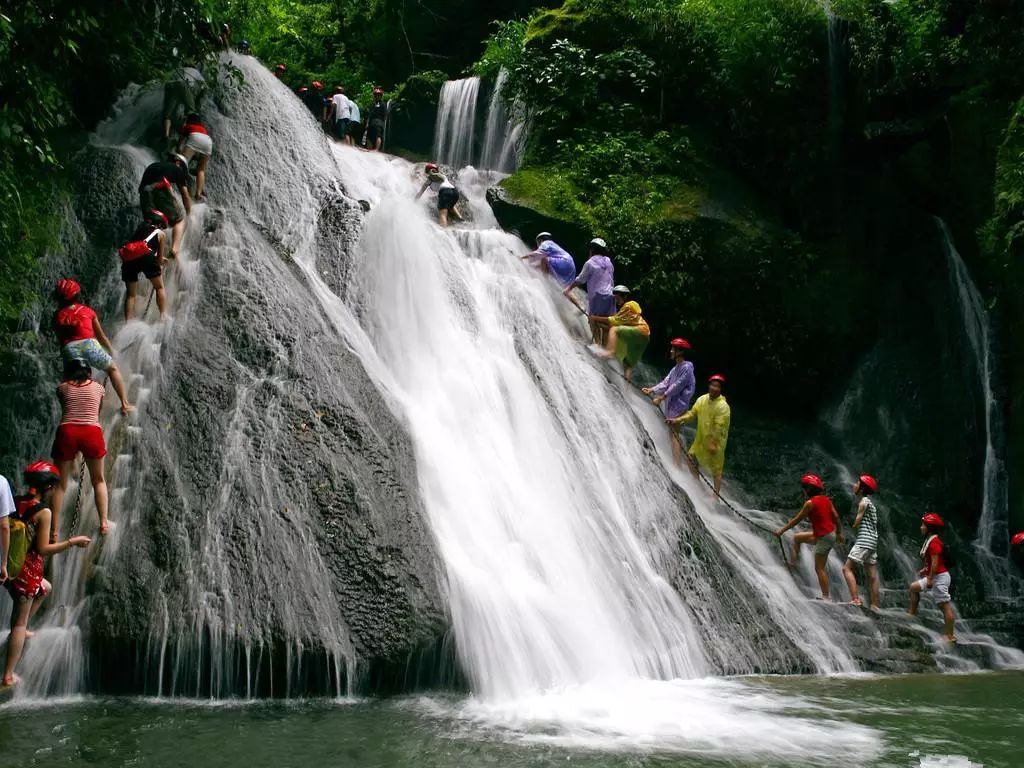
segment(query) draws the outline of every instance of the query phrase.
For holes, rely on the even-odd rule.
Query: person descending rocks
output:
[[[550,232],[540,232],[536,237],[536,249],[521,257],[524,260],[528,259],[545,274],[551,274],[564,288],[572,284],[576,277],[576,267],[573,258],[567,251],[554,241]]]
[[[180,109],[184,115],[195,111],[198,103],[201,99],[204,86],[203,75],[197,67],[180,67],[173,72],[171,78],[164,84],[163,107],[162,111],[164,140],[170,143],[172,123],[176,123]]]
[[[587,293],[587,303],[586,312],[591,319],[590,326],[594,343],[601,347],[606,347],[608,327],[594,322],[593,317],[609,317],[616,313],[616,305],[612,292],[614,281],[614,271],[605,241],[600,238],[595,238],[590,241],[588,252],[588,259],[575,279],[565,288],[564,294],[579,306],[572,290],[577,286],[585,286]]]
[[[191,213],[192,204],[189,188],[188,160],[182,155],[171,151],[165,160],[150,164],[144,171],[139,185],[140,207],[144,218],[149,211],[157,210],[163,213],[172,229],[172,240],[169,257],[174,258],[178,257],[186,224],[185,216]]]
[[[693,364],[685,359],[685,355],[692,347],[684,338],[673,338],[670,343],[668,354],[673,363],[673,367],[667,376],[660,382],[652,387],[643,388],[642,393],[653,396],[652,403],[661,407],[667,420],[672,421],[688,411],[695,392],[696,385]],[[677,466],[682,466],[682,457],[684,444],[680,428],[674,426],[669,429],[674,461]]]
[[[382,145],[388,113],[388,106],[383,100],[383,88],[375,87],[373,91],[373,103],[368,114],[368,122],[366,136],[366,148],[372,151],[379,151]]]
[[[207,128],[202,122],[199,114],[191,111],[186,117],[185,123],[178,129],[181,139],[178,150],[186,161],[186,167],[193,157],[198,156],[197,163],[195,193],[195,202],[205,202],[204,192],[206,171],[208,163],[212,154],[213,143]]]
[[[877,565],[878,533],[878,513],[871,496],[877,492],[878,486],[874,477],[863,473],[854,485],[856,514],[853,526],[857,533],[857,537],[853,546],[850,550],[843,568],[843,574],[850,591],[852,605],[862,606],[859,594],[854,566],[858,565],[863,568],[869,595],[869,606],[872,611],[880,611],[880,584]]]
[[[166,303],[166,295],[162,275],[163,267],[166,262],[166,237],[163,230],[168,226],[168,219],[161,211],[151,210],[129,239],[118,251],[121,262],[121,277],[126,286],[124,309],[124,316],[126,323],[134,317],[138,289],[139,273],[144,274],[151,284],[161,320],[165,317]]]
[[[415,199],[419,199],[428,188],[437,193],[437,207],[440,226],[447,227],[449,214],[457,221],[463,221],[457,209],[457,204],[460,198],[459,191],[440,170],[439,166],[435,163],[427,163],[425,167],[426,180],[417,194]]]
[[[6,477],[0,475],[0,584],[6,583],[9,577],[7,566],[10,543],[10,524],[9,517],[15,513],[16,509],[11,487]]]
[[[945,525],[943,519],[935,513],[927,513],[922,517],[920,531],[926,537],[920,551],[923,566],[918,573],[919,579],[910,584],[910,596],[908,612],[911,616],[917,616],[921,594],[926,594],[943,613],[945,637],[948,642],[955,643],[955,620],[950,593],[951,577],[948,566],[945,547],[940,537]]]
[[[15,500],[16,512],[11,516],[12,524],[20,527],[22,544],[17,547],[13,535],[7,564],[9,576],[6,586],[14,602],[6,660],[2,681],[4,688],[16,685],[19,681],[15,671],[22,655],[26,639],[31,636],[27,629],[29,620],[39,609],[43,600],[51,592],[51,585],[43,576],[44,557],[62,552],[72,547],[87,547],[91,541],[89,537],[77,536],[58,542],[51,536],[52,522],[52,497],[60,481],[58,468],[47,462],[38,461],[29,465],[24,472],[24,481],[28,488],[27,493]],[[17,564],[11,561],[16,554],[18,558]],[[17,573],[13,572],[12,564],[17,566]]]
[[[99,418],[106,387],[91,379],[91,370],[87,364],[77,361],[66,366],[65,379],[57,388],[57,397],[62,409],[62,418],[57,430],[51,454],[59,470],[61,480],[53,496],[52,537],[56,537],[69,478],[78,454],[82,455],[88,469],[99,519],[99,532],[104,535],[109,531],[107,486],[104,475],[105,441]]]
[[[80,301],[82,288],[73,280],[65,278],[58,281],[55,293],[59,307],[54,316],[53,324],[58,340],[62,346],[62,356],[66,365],[80,361],[92,367],[106,372],[120,400],[122,414],[126,414],[134,408],[129,401],[122,376],[112,357],[113,352],[111,344],[104,332],[95,311]]]
[[[775,536],[780,537],[786,532],[797,525],[806,518],[810,518],[811,530],[795,534],[793,550],[789,563],[789,567],[796,567],[799,561],[800,546],[805,543],[813,544],[815,569],[821,592],[821,600],[831,600],[827,561],[829,553],[837,544],[843,544],[843,538],[840,520],[832,502],[824,493],[824,484],[819,476],[812,474],[802,476],[800,483],[807,498],[797,515],[783,527],[774,532]]]
[[[608,358],[615,356],[623,366],[623,375],[627,382],[632,382],[632,370],[639,363],[650,340],[650,329],[643,317],[641,307],[636,301],[630,300],[630,289],[623,285],[613,287],[613,294],[618,310],[614,315],[607,317],[591,316],[591,321],[609,329],[605,350],[601,355]]]
[[[332,134],[336,140],[348,144],[352,144],[349,135],[349,124],[351,117],[351,101],[346,97],[344,86],[338,85],[335,89],[335,93],[331,98],[328,109],[328,118],[331,123]]]
[[[700,396],[691,408],[684,414],[674,419],[665,419],[669,425],[675,427],[697,420],[697,430],[687,455],[690,467],[695,476],[699,473],[699,468],[704,467],[712,473],[715,494],[720,495],[724,467],[725,455],[731,422],[731,410],[722,392],[726,377],[720,374],[713,374],[708,381],[708,393]]]

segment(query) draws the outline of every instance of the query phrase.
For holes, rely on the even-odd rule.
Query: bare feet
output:
[[[0,685],[5,688],[13,687],[21,682],[20,677],[12,674],[8,676],[6,675],[4,676]]]
[[[858,607],[863,607],[863,604],[860,599],[855,599],[850,601],[850,605],[852,605]]]

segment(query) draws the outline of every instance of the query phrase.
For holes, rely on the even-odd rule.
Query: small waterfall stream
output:
[[[471,77],[447,82],[442,86],[435,128],[434,148],[433,152],[435,161],[452,167],[459,168],[472,164],[476,156],[476,113],[480,82],[480,77]]]

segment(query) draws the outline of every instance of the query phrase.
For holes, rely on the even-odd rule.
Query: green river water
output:
[[[642,766],[850,766],[936,768],[1019,768],[1024,765],[1024,673],[997,674],[855,678],[774,678],[742,681],[752,692],[788,700],[786,715],[836,723],[856,723],[869,728],[879,744],[878,756],[868,761],[843,757],[842,744],[831,757],[789,755],[720,758],[678,747],[673,750],[642,742],[594,744],[583,732],[566,739],[555,729],[521,731],[482,726],[464,717],[466,699],[447,694],[345,702],[170,703],[154,699],[94,699],[5,706],[0,711],[0,766],[223,766],[227,768],[364,766],[371,768],[478,768],[573,765],[588,768],[632,768]],[[745,722],[739,717],[734,727],[742,731]]]

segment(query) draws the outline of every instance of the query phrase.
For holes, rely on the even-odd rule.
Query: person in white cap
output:
[[[589,258],[577,277],[565,288],[564,293],[579,306],[572,294],[574,286],[586,286],[588,300],[587,313],[590,317],[608,317],[616,314],[617,309],[612,290],[614,283],[614,269],[608,254],[608,246],[602,238],[594,238],[589,245]],[[591,321],[590,326],[595,344],[605,348],[607,340],[608,326]]]
[[[564,288],[571,285],[576,276],[576,268],[575,263],[571,255],[553,240],[551,233],[545,231],[538,234],[536,238],[537,246],[535,250],[521,257],[523,259],[530,259],[532,264],[540,269],[543,273],[553,275]]]

